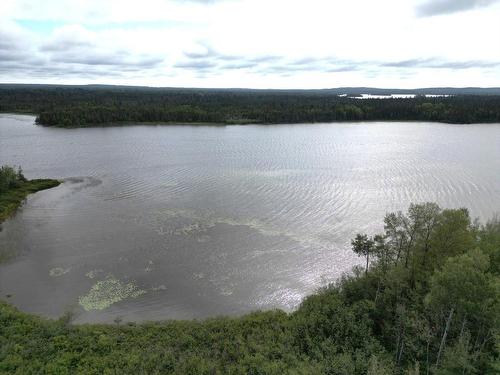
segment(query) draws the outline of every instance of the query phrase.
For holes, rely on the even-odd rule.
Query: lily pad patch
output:
[[[97,310],[102,310],[107,308],[113,304],[129,298],[136,298],[141,295],[146,293],[146,291],[139,288],[134,282],[124,283],[110,275],[106,279],[99,281],[93,285],[87,294],[79,298],[79,303],[86,311]]]

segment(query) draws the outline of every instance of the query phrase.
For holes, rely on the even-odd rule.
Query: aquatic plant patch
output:
[[[70,270],[70,268],[54,267],[56,268],[52,268],[49,272],[49,275],[52,277],[58,277],[63,275],[69,272]]]
[[[91,287],[90,291],[86,295],[79,297],[79,303],[86,311],[97,310],[102,310],[107,308],[113,304],[129,298],[136,298],[141,295],[146,293],[146,291],[141,289],[134,283],[124,283],[110,275],[104,280],[99,281]]]

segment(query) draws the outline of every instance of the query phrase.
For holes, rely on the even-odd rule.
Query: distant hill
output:
[[[236,88],[203,88],[169,87],[134,86],[116,85],[104,85],[100,84],[80,85],[37,84],[4,84],[0,83],[0,89],[56,89],[58,88],[91,90],[142,91],[167,92],[232,92],[230,91],[239,92],[289,93],[326,94],[332,94],[337,95],[346,94],[352,96],[363,94],[382,95],[389,95],[393,94],[398,95],[406,94],[421,95],[500,95],[500,87],[434,87],[410,89],[394,88],[354,87],[345,87],[318,89],[258,89]]]
[[[422,95],[426,94],[431,95],[500,95],[500,87],[485,88],[477,87],[466,87],[462,88],[444,87],[419,88],[415,89],[396,89],[388,88],[390,89],[363,87],[343,87],[339,88],[333,88],[332,91],[340,93],[345,93],[349,95],[358,94],[388,95],[393,94],[409,94]]]

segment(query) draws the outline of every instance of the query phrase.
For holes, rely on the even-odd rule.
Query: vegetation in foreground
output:
[[[11,374],[318,374],[498,374],[500,370],[500,220],[495,219],[484,225],[472,222],[466,209],[442,209],[432,203],[411,205],[406,215],[400,212],[387,214],[384,221],[384,233],[371,237],[361,234],[353,240],[353,250],[366,258],[366,266],[357,268],[338,282],[305,299],[297,311],[287,314],[281,311],[256,312],[239,318],[219,318],[202,321],[174,321],[140,324],[122,324],[118,318],[115,325],[71,325],[69,315],[53,322],[23,313],[5,303],[0,303],[0,373]]]
[[[2,222],[15,212],[15,211],[29,194],[42,190],[54,187],[60,184],[59,180],[47,179],[41,179],[27,180],[22,173],[20,167],[17,171],[13,168],[9,166],[2,166],[0,169],[0,224]]]
[[[215,89],[178,89],[138,87],[88,86],[0,85],[0,112],[37,113],[36,123],[48,126],[77,127],[148,123],[231,124],[245,124],[254,123],[265,124],[355,121],[433,121],[451,123],[500,123],[500,95],[480,95],[484,90],[471,91],[475,95],[464,95],[471,90],[463,90],[450,97],[426,97],[418,90],[413,91],[421,96],[410,99],[358,99],[338,94],[353,91],[347,88],[343,91],[333,90],[255,90]]]

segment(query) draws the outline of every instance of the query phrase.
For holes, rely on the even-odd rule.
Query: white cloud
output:
[[[426,0],[416,7],[417,15],[424,17],[431,16],[455,13],[489,6],[499,1],[500,0]]]
[[[25,0],[3,0],[0,4],[0,82],[50,82],[140,84],[164,86],[237,87],[271,87],[304,88],[364,85],[387,87],[500,85],[500,50],[497,39],[500,34],[500,4],[493,1],[477,2],[490,7],[459,7],[443,0],[439,9],[440,17],[422,17],[425,4],[420,0],[407,1],[393,0],[360,0],[353,2],[329,0],[288,1],[280,0],[234,0],[192,1],[144,0],[140,1],[108,0],[69,1],[57,0],[31,1]]]

